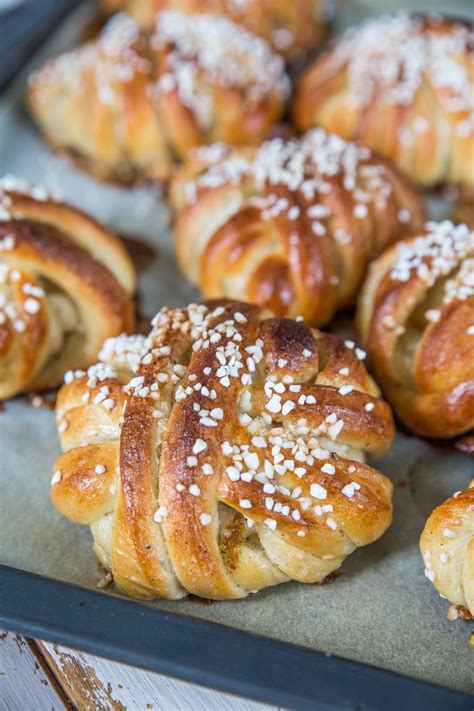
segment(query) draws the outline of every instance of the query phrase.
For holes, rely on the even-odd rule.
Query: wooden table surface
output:
[[[276,707],[251,701],[214,691],[67,648],[52,643],[28,639],[10,632],[2,632],[0,636],[0,711],[60,711],[65,708],[83,711],[226,711],[281,711]]]

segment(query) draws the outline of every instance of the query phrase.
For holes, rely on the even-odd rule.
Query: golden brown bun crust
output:
[[[446,18],[402,15],[374,20],[353,30],[313,63],[303,74],[297,87],[293,109],[294,120],[301,131],[315,125],[329,128],[347,139],[358,140],[393,161],[419,185],[431,186],[441,183],[453,183],[471,189],[474,185],[474,129],[472,118],[474,89],[473,32],[470,23]]]
[[[7,177],[0,184],[0,304],[0,400],[27,391],[57,387],[67,370],[85,368],[94,363],[105,338],[133,329],[134,324],[132,296],[136,284],[133,268],[122,244],[112,233],[81,211],[59,202],[40,188],[27,189],[24,183]]]
[[[325,0],[246,0],[238,2],[231,0],[100,0],[101,7],[108,14],[123,11],[131,15],[143,29],[149,31],[153,29],[157,13],[165,9],[171,9],[190,14],[203,13],[221,14],[268,41],[275,51],[291,61],[299,59],[308,52],[314,51],[325,35]]]
[[[160,14],[155,33],[144,35],[132,19],[123,14],[112,17],[99,38],[48,61],[30,76],[29,100],[33,115],[53,148],[65,152],[100,178],[129,182],[139,177],[155,180],[166,180],[179,160],[183,159],[190,148],[215,141],[243,144],[258,142],[281,115],[288,88],[283,62],[262,40],[222,17],[203,15],[192,17],[172,12]]]
[[[474,427],[474,360],[472,355],[474,344],[474,233],[465,225],[454,226],[450,221],[439,223],[428,223],[423,231],[389,249],[372,265],[360,296],[357,316],[360,335],[378,382],[401,421],[416,434],[429,437],[449,438],[472,431]]]
[[[259,307],[232,301],[216,301],[181,309],[162,309],[147,340],[142,337],[112,339],[104,346],[101,363],[84,374],[70,375],[57,400],[57,421],[64,454],[56,462],[51,495],[57,509],[73,521],[91,525],[98,557],[112,572],[117,586],[133,597],[178,598],[190,593],[214,599],[240,598],[253,591],[291,579],[316,583],[341,565],[345,557],[357,547],[378,539],[390,524],[392,486],[387,478],[363,462],[366,453],[384,451],[395,434],[390,409],[378,396],[378,389],[365,371],[360,351],[297,321],[267,318]]]
[[[322,325],[329,322],[337,310],[352,303],[364,276],[367,264],[389,244],[409,231],[420,228],[425,218],[423,203],[415,190],[385,161],[373,156],[367,148],[343,140],[317,128],[301,138],[287,141],[277,137],[256,148],[229,151],[220,146],[198,149],[178,174],[172,186],[171,196],[177,211],[175,245],[178,262],[185,275],[209,298],[228,297],[261,304],[279,316],[303,316],[308,323]]]
[[[434,510],[427,521],[420,539],[420,548],[425,564],[426,574],[440,594],[454,604],[466,609],[474,617],[474,479],[465,491],[457,493]]]

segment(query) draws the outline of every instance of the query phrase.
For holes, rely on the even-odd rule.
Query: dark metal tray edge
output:
[[[379,709],[390,710],[428,708],[432,711],[449,709],[453,711],[472,709],[473,699],[465,694],[433,685],[378,668],[194,618],[163,611],[145,603],[139,603],[111,594],[105,594],[0,565],[0,625],[13,631],[79,648],[87,652],[110,658],[199,684],[293,709]]]

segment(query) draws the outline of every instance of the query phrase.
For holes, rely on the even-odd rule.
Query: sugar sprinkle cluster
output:
[[[188,16],[176,11],[163,11],[158,17],[155,34],[152,38],[152,46],[157,49],[171,48],[167,56],[168,72],[162,75],[158,82],[158,89],[166,93],[176,88],[183,103],[193,108],[205,124],[209,123],[212,106],[212,97],[208,88],[202,80],[203,72],[208,82],[224,87],[238,87],[246,90],[248,101],[259,102],[266,94],[275,91],[285,98],[290,90],[282,58],[273,53],[267,42],[224,17],[202,14]]]
[[[444,279],[449,276],[444,283],[441,306],[449,304],[456,300],[463,301],[474,295],[474,233],[464,224],[454,225],[449,219],[438,223],[429,221],[425,226],[426,234],[408,242],[400,242],[396,248],[396,258],[391,268],[390,276],[394,281],[407,282],[414,276],[425,282],[428,288],[433,287],[439,279]],[[431,308],[425,312],[426,320],[437,323],[441,316],[441,309]],[[474,335],[474,329],[470,325],[467,330],[468,335]]]
[[[85,74],[94,82],[97,95],[100,102],[106,105],[113,105],[116,100],[116,84],[120,82],[127,83],[133,80],[137,73],[148,73],[150,66],[149,60],[143,55],[144,43],[138,26],[132,18],[123,13],[118,13],[111,18],[96,41],[63,53],[52,59],[30,75],[29,82],[36,87],[40,96],[44,79],[47,87],[50,79],[54,80],[54,85],[62,85],[73,91],[78,92],[82,91]],[[49,98],[46,93],[43,98]]]
[[[438,99],[449,111],[462,114],[456,124],[456,131],[460,138],[468,138],[474,131],[474,93],[473,78],[469,65],[472,60],[472,50],[474,34],[465,24],[453,22],[448,29],[442,26],[443,18],[433,15],[426,20],[420,17],[400,13],[394,16],[384,16],[367,22],[360,27],[349,30],[337,46],[336,57],[341,65],[346,65],[352,94],[351,99],[356,105],[367,106],[378,93],[391,103],[410,106],[423,82],[429,82],[437,94]],[[414,133],[423,133],[427,128],[426,120],[419,116],[413,126]]]
[[[61,200],[61,195],[56,191],[50,190],[43,187],[31,184],[25,180],[12,175],[7,174],[0,178],[0,221],[10,221],[14,216],[11,210],[13,203],[13,199],[10,193],[16,193],[30,197],[40,202],[53,201],[57,202]]]
[[[2,256],[14,250],[16,243],[14,232],[3,235],[0,239],[0,326],[5,326],[9,321],[15,333],[22,334],[26,332],[28,320],[42,311],[45,291],[38,283],[32,283],[24,280],[20,269],[12,268],[7,264],[1,262]],[[58,193],[33,185],[22,179],[9,175],[4,175],[0,180],[0,222],[9,222],[16,217],[12,192],[29,197],[42,203],[51,200],[57,201],[61,198]],[[14,288],[18,282],[22,282],[19,296]]]
[[[136,22],[124,13],[118,13],[111,18],[97,40],[62,54],[48,62],[29,78],[41,95],[42,80],[51,77],[55,85],[60,84],[80,93],[85,81],[93,81],[99,101],[112,107],[120,101],[118,86],[132,81],[138,73],[146,76],[147,97],[152,101],[176,88],[183,104],[194,110],[201,124],[208,125],[212,116],[213,86],[236,87],[245,91],[245,102],[258,102],[270,92],[277,92],[284,98],[290,90],[282,59],[274,53],[265,41],[223,17],[202,14],[190,16],[176,11],[164,11],[158,15],[155,31],[150,40],[152,49],[166,54],[166,71],[157,77],[158,66],[147,46],[147,41]]]
[[[340,530],[337,511],[330,492],[338,468],[334,453],[363,461],[365,453],[338,440],[345,423],[336,411],[330,412],[317,426],[305,417],[294,416],[297,405],[318,407],[316,385],[309,394],[304,387],[314,385],[317,369],[307,382],[297,382],[291,373],[285,372],[286,358],[278,358],[279,375],[267,372],[265,346],[261,338],[248,342],[247,317],[236,309],[232,314],[222,306],[211,309],[204,305],[193,304],[185,309],[162,309],[153,320],[153,328],[149,336],[121,336],[107,341],[100,355],[101,362],[86,371],[71,371],[65,375],[66,384],[85,377],[87,387],[82,397],[85,404],[93,397],[93,404],[110,410],[115,407],[110,387],[105,381],[118,379],[122,390],[127,396],[150,399],[159,429],[164,432],[173,402],[179,404],[189,397],[193,399],[193,416],[201,427],[199,436],[190,444],[185,466],[192,471],[199,469],[204,476],[215,475],[215,462],[208,458],[209,444],[202,432],[208,430],[211,439],[225,427],[225,414],[221,399],[224,392],[235,383],[239,389],[237,413],[238,423],[248,435],[236,442],[223,438],[220,444],[223,461],[223,475],[231,482],[258,482],[267,515],[262,524],[274,531],[280,521],[287,518],[300,527],[297,532],[298,537],[306,536],[305,512],[322,520],[322,524],[333,530]],[[209,350],[213,353],[213,364],[203,366],[202,373],[189,372],[189,363],[176,362],[170,345],[176,332],[189,337],[193,354]],[[365,498],[358,481],[345,481],[340,493],[355,505],[363,507]],[[256,524],[251,516],[255,501],[246,496],[239,499],[238,506],[250,529]],[[199,501],[202,493],[199,485],[177,483],[177,494],[191,496]],[[339,394],[349,396],[354,389],[350,382],[351,369],[346,366],[339,373],[348,377],[348,383],[339,388]],[[263,403],[256,414],[252,394],[256,388],[263,392]],[[198,517],[202,527],[212,523],[213,515],[202,509]],[[347,342],[347,347],[360,361],[366,354],[352,342]],[[153,519],[161,524],[167,515],[166,506],[159,506]],[[153,382],[140,373],[142,365],[153,366]],[[305,346],[306,358],[313,357],[313,350]],[[356,472],[356,461],[348,467],[349,474]],[[365,409],[368,414],[375,408],[370,401]],[[312,482],[310,486],[304,482],[310,471]],[[314,481],[315,467],[319,473],[318,482]]]
[[[446,276],[464,260],[474,249],[474,231],[469,230],[468,226],[464,224],[454,225],[449,219],[438,223],[431,221],[425,224],[426,234],[408,242],[400,242],[396,248],[396,261],[392,264],[391,279],[401,281],[408,281],[413,273],[431,287],[439,277]]]
[[[17,269],[10,269],[7,265],[0,263],[0,327],[10,322],[15,332],[21,334],[26,331],[28,318],[40,313],[44,309],[43,299],[45,292],[43,288],[36,284],[25,281],[21,284],[19,299],[14,295],[12,287],[17,282],[22,281],[22,273]],[[1,241],[0,243],[0,258],[1,256]]]
[[[199,190],[212,189],[228,183],[238,184],[246,180],[252,181],[256,192],[262,192],[268,188],[283,186],[293,193],[301,195],[313,233],[317,236],[325,235],[328,229],[326,222],[332,217],[332,210],[323,198],[332,192],[332,181],[339,178],[349,199],[353,201],[353,216],[360,221],[368,217],[371,205],[380,210],[384,209],[393,192],[393,187],[389,173],[384,165],[374,160],[369,149],[361,145],[347,141],[320,128],[309,130],[302,138],[286,141],[278,137],[264,143],[252,154],[231,150],[221,144],[196,149],[193,155],[207,167],[196,178],[185,183],[184,192],[186,201],[191,204],[197,200]],[[301,214],[301,206],[270,192],[264,196],[255,195],[253,203],[260,208],[263,219],[270,219],[283,214],[291,221],[296,220]],[[352,240],[348,230],[337,226],[333,235],[338,243],[346,244]],[[401,208],[398,213],[398,219],[401,224],[409,223],[411,216],[407,209]]]

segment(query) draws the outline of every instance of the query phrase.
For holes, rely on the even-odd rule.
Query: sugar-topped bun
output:
[[[167,10],[158,16],[155,31],[150,35],[142,34],[134,20],[121,13],[109,21],[99,39],[49,60],[30,77],[29,98],[34,116],[51,144],[56,148],[68,152],[100,177],[128,180],[138,176],[166,180],[175,162],[184,157],[189,148],[218,140],[241,144],[258,142],[281,113],[288,86],[282,59],[273,53],[265,41],[223,17],[202,14],[191,16]]]
[[[390,165],[371,154],[371,150],[316,128],[300,138],[287,141],[276,137],[257,148],[233,150],[217,145],[195,151],[178,175],[172,188],[172,199],[177,210],[175,241],[178,263],[185,274],[209,298],[225,296],[262,304],[277,315],[302,316],[310,323],[321,325],[329,322],[338,309],[352,303],[365,273],[367,263],[398,237],[424,224],[424,208],[418,195]]]
[[[474,188],[474,35],[468,22],[433,16],[419,17],[400,14],[393,17],[378,18],[352,29],[306,70],[298,85],[294,106],[294,118],[301,131],[316,125],[329,128],[347,139],[356,139],[391,159],[412,179],[423,186],[430,186],[440,183],[452,183]]]
[[[426,522],[420,541],[420,547],[424,562],[426,575],[441,595],[460,609],[451,611],[450,618],[474,616],[474,479],[465,491],[458,492],[434,510]]]
[[[474,233],[465,225],[445,221],[440,223],[427,222],[424,230],[392,247],[372,264],[359,301],[358,320],[361,338],[378,381],[401,421],[418,435],[447,439],[474,430]]]
[[[135,275],[130,259],[118,238],[103,226],[79,210],[67,205],[45,189],[28,185],[25,181],[8,176],[0,180],[0,400],[28,391],[57,387],[67,369],[87,367],[95,362],[104,339],[132,329],[134,324],[132,295],[135,287]]]
[[[157,14],[164,9],[172,9],[191,14],[206,12],[225,16],[266,40],[271,44],[274,50],[290,60],[298,59],[304,54],[315,50],[325,33],[325,18],[328,3],[324,0],[237,0],[162,0],[101,0],[101,7],[108,13],[123,11],[129,14],[146,30],[152,29]]]
[[[74,522],[91,525],[96,555],[111,572],[118,587],[133,597],[181,598],[188,593],[214,599],[241,598],[253,591],[293,579],[303,582],[317,582],[339,567],[350,552],[379,538],[391,523],[391,482],[364,462],[367,453],[385,451],[395,434],[389,406],[378,397],[378,389],[365,370],[362,352],[351,343],[309,328],[301,321],[266,317],[260,307],[229,301],[220,301],[178,309],[163,309],[155,318],[150,336],[112,339],[105,344],[99,364],[84,372],[69,372],[57,400],[57,422],[64,453],[56,463],[52,483],[52,500],[58,510]]]

